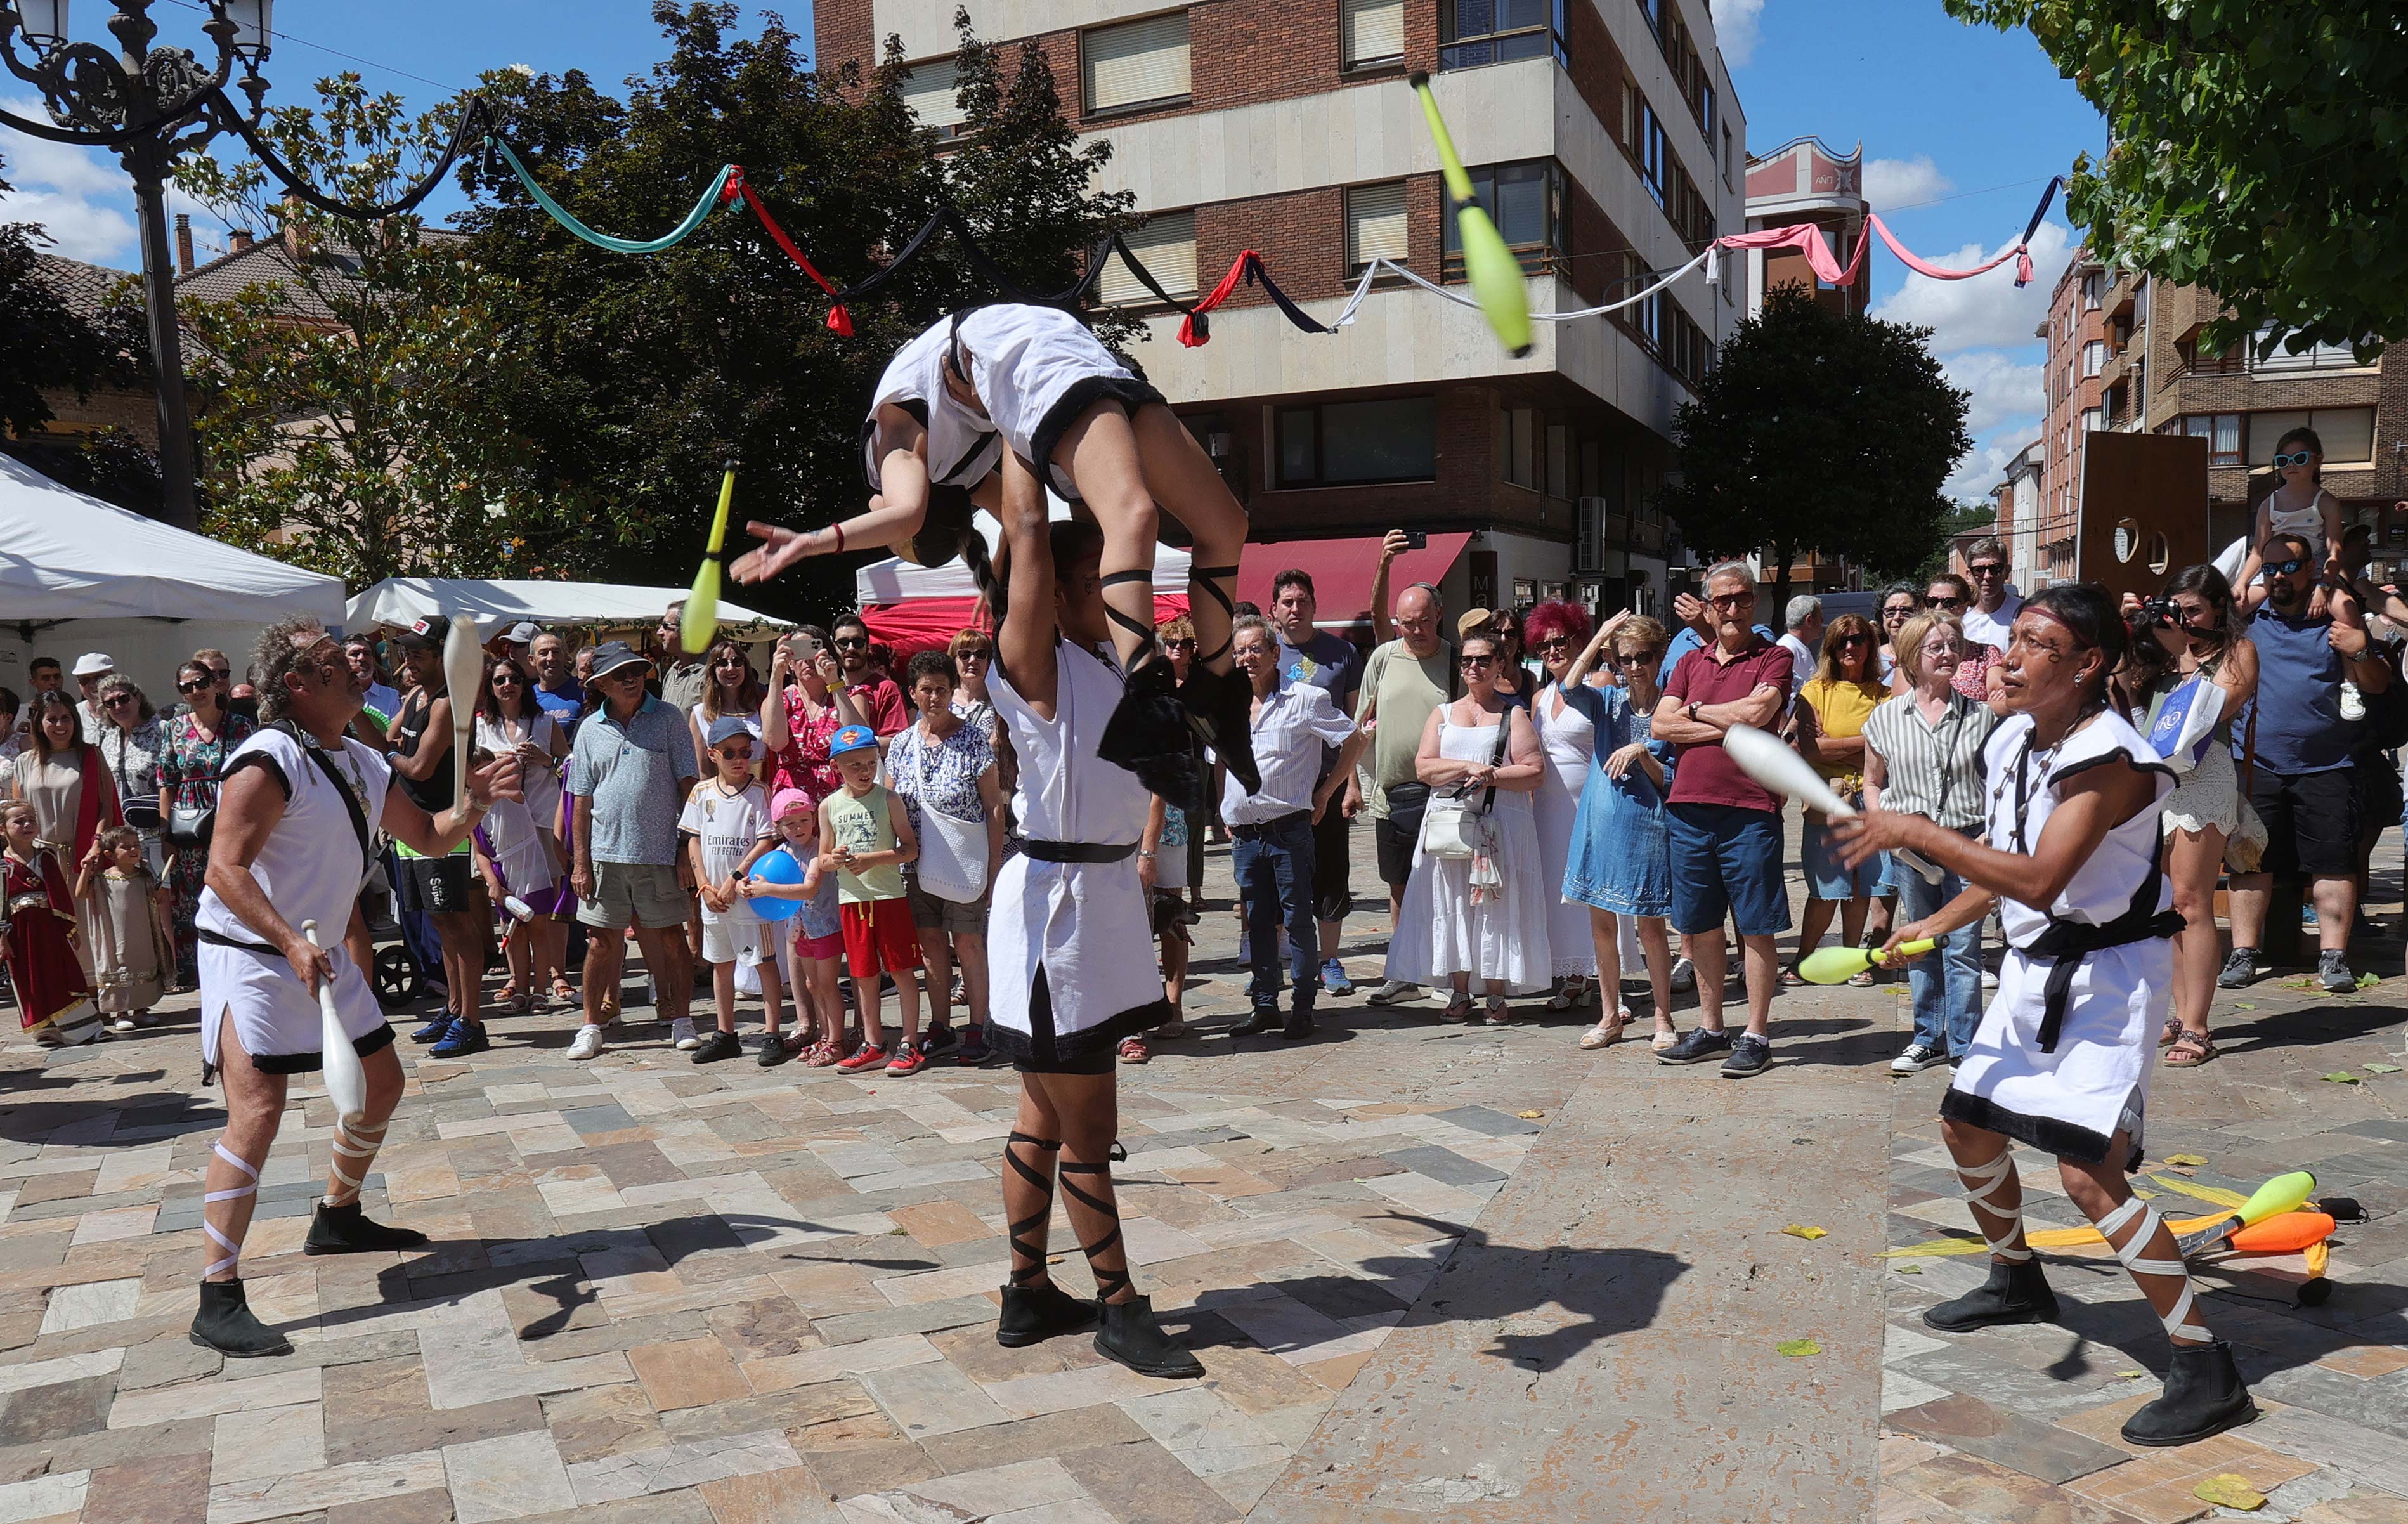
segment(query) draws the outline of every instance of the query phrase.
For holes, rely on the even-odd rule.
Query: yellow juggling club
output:
[[[1887,960],[1889,956],[1878,948],[1835,946],[1818,949],[1802,959],[1798,966],[1799,974],[1810,984],[1836,985]],[[1938,945],[1936,939],[1923,939],[1902,942],[1895,954],[1901,961],[1922,956]]]
[[[725,469],[705,558],[697,571],[682,611],[680,640],[688,655],[698,655],[708,649],[717,626],[722,577],[721,559],[734,490],[735,466],[731,461]]]
[[[1419,99],[1440,160],[1442,176],[1454,205],[1467,277],[1481,309],[1494,331],[1514,358],[1528,354],[1532,347],[1532,327],[1523,270],[1487,213],[1481,206],[1437,106],[1426,72],[1415,72],[1408,79]]]
[[[2312,1172],[2295,1171],[2271,1178],[2258,1188],[2232,1215],[2177,1241],[2177,1249],[2186,1258],[2203,1252],[2245,1228],[2301,1207],[2316,1185]]]

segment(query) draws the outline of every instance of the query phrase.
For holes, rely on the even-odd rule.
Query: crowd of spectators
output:
[[[1872,619],[1790,598],[1777,637],[1757,620],[1758,582],[1742,562],[1713,565],[1666,622],[1555,601],[1450,617],[1435,585],[1388,586],[1400,532],[1383,544],[1369,650],[1321,625],[1311,574],[1288,569],[1233,632],[1264,786],[1155,804],[1139,852],[1172,1021],[1122,1043],[1128,1063],[1176,1038],[1208,839],[1228,840],[1250,1015],[1235,1033],[1309,1040],[1321,1001],[1354,994],[1346,942],[1354,824],[1363,817],[1389,911],[1372,1005],[1437,1001],[1440,1022],[1501,1024],[1596,1006],[1580,1045],[1611,1045],[1645,1003],[1656,1058],[1748,1078],[1770,1066],[1773,999],[1828,937],[1869,948],[1956,896],[1963,884],[1909,855],[1846,866],[1820,812],[1789,813],[1723,746],[1734,724],[1781,734],[1842,798],[1978,833],[1989,804],[1984,746],[2001,715],[2020,598],[1997,539],[1971,544],[1964,571],[1881,590]],[[580,1009],[567,1057],[590,1059],[614,1041],[626,942],[638,943],[670,1043],[703,1063],[737,1056],[907,1074],[932,1060],[984,1060],[989,885],[1009,851],[1015,762],[988,696],[992,641],[973,628],[899,665],[857,614],[798,627],[768,648],[766,671],[734,640],[686,655],[676,605],[637,643],[517,624],[495,634],[475,695],[445,691],[442,618],[345,642],[366,706],[356,729],[430,808],[449,802],[453,704],[473,705],[476,756],[517,755],[525,792],[451,859],[388,851],[382,871],[412,964],[445,1004],[414,1036],[447,1057],[485,1048],[489,1017]],[[2197,566],[2124,605],[2132,644],[2111,691],[2181,783],[2163,804],[2163,865],[2183,926],[2162,1061],[2191,1068],[2215,1057],[2212,996],[2264,975],[2278,886],[2295,890],[2321,986],[2356,988],[2350,954],[2373,841],[2402,808],[2395,749],[2408,741],[2407,600],[2367,576],[2368,539],[2274,527],[2252,552],[2253,588]],[[257,723],[224,654],[206,649],[180,666],[164,708],[102,653],[32,661],[25,695],[0,688],[0,777],[76,891],[84,976],[116,1031],[150,1024],[157,999],[195,980],[194,914],[220,769]],[[1890,1067],[1906,1073],[1963,1057],[1984,999],[1985,927],[1972,925],[1927,956],[1852,981],[1906,980],[1914,1029]],[[1194,629],[1174,617],[1158,633],[1173,666],[1194,659]],[[738,1037],[737,1006],[762,1002],[758,1041]],[[1744,985],[1744,1021],[1726,1020],[1733,980]],[[710,989],[713,1020],[692,1019],[697,987]],[[2218,888],[2229,891],[2229,942],[2216,923]],[[1784,962],[1795,885],[1804,906]]]

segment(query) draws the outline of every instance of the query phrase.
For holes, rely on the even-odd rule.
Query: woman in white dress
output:
[[[525,949],[525,982],[515,972],[497,999],[497,1009],[520,1014],[533,1009],[547,986],[552,1009],[566,1009],[580,998],[567,977],[567,925],[577,904],[566,883],[568,860],[558,827],[562,793],[561,767],[569,748],[568,735],[535,699],[535,676],[526,663],[512,655],[494,662],[479,697],[474,725],[475,745],[496,757],[513,754],[520,762],[523,803],[489,825],[495,850],[517,860],[502,865],[512,893],[536,913],[523,937],[513,930],[506,939]],[[521,813],[541,856],[521,847],[513,833]]]
[[[2195,566],[2181,572],[2166,589],[2172,615],[2151,625],[2153,635],[2171,659],[2172,690],[2134,719],[2144,733],[2153,733],[2157,711],[2193,679],[2203,682],[2199,699],[2218,705],[2200,750],[2165,758],[2180,776],[2179,784],[2164,802],[2166,870],[2186,928],[2174,938],[2176,968],[2172,1005],[2157,1039],[2169,1067],[2195,1067],[2217,1057],[2207,1024],[2221,963],[2222,947],[2215,918],[2214,895],[2223,872],[2227,840],[2239,823],[2239,787],[2232,754],[2232,720],[2258,691],[2258,662],[2255,645],[2237,627],[2240,617],[2231,586],[2214,566]]]
[[[1550,909],[1561,891],[1545,881],[1531,798],[1545,773],[1542,747],[1526,711],[1497,690],[1495,676],[1502,651],[1496,637],[1477,632],[1463,640],[1460,654],[1466,696],[1434,711],[1426,727],[1415,765],[1419,781],[1438,791],[1462,792],[1469,810],[1484,812],[1492,834],[1486,851],[1467,858],[1431,856],[1417,843],[1383,976],[1387,981],[1454,988],[1441,1020],[1475,1024],[1469,981],[1480,977],[1490,1023],[1512,1024],[1507,996],[1546,989],[1551,980]]]
[[[1531,705],[1543,752],[1546,773],[1532,798],[1545,884],[1561,885],[1570,857],[1581,796],[1589,777],[1596,727],[1585,712],[1567,702],[1558,687],[1591,637],[1591,622],[1585,611],[1562,599],[1551,599],[1535,606],[1524,619],[1524,636],[1545,674],[1545,683],[1534,691]],[[1547,1003],[1550,1010],[1568,1010],[1590,1004],[1598,964],[1588,906],[1565,898],[1558,889],[1548,910],[1552,973],[1557,984]],[[1610,675],[1599,669],[1585,680],[1591,687],[1607,687]],[[1611,990],[1608,997],[1618,1000],[1619,990]]]
[[[2214,1338],[2194,1310],[2194,1290],[2170,1229],[2127,1185],[2126,1163],[2141,1151],[2154,1033],[2169,1004],[2174,963],[2168,939],[2182,927],[2159,857],[2159,809],[2174,780],[2145,739],[2108,705],[2108,681],[2128,640],[2110,595],[2095,585],[2063,582],[2033,595],[2019,611],[2002,664],[2000,698],[2009,714],[1985,748],[1989,815],[1984,839],[1964,838],[1926,817],[1875,809],[1834,827],[1852,867],[1882,850],[1908,849],[1966,880],[1970,887],[1936,913],[1897,929],[1888,947],[1974,925],[1996,905],[2009,943],[1998,991],[1942,1101],[1942,1134],[1993,1259],[1984,1286],[1925,1312],[1926,1324],[1947,1333],[2053,1319],[2057,1301],[2025,1236],[2014,1142],[2057,1156],[2065,1194],[2092,1220],[2158,1316],[2172,1344],[2166,1390],[2122,1425],[2127,1444],[2169,1446],[2200,1441],[2257,1416],[2228,1344]]]

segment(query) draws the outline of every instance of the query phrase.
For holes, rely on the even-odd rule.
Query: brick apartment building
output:
[[[997,41],[1035,37],[1080,128],[1114,145],[1097,188],[1132,191],[1150,223],[1131,242],[1167,288],[1184,295],[1214,283],[1242,249],[1258,250],[1283,288],[1324,322],[1335,315],[1370,258],[1387,257],[1435,281],[1461,279],[1433,150],[1405,76],[1427,69],[1485,205],[1523,260],[1534,311],[1574,309],[1636,290],[1643,272],[1676,267],[1742,218],[1744,125],[1703,0],[968,0],[980,35]],[[1524,601],[1556,593],[1660,611],[1680,539],[1651,502],[1672,461],[1668,430],[1745,297],[1735,281],[1709,287],[1701,275],[1614,317],[1541,324],[1530,354],[1510,359],[1477,314],[1389,278],[1373,290],[1354,324],[1334,337],[1298,333],[1250,286],[1212,315],[1211,343],[1191,351],[1174,341],[1179,314],[1157,307],[1133,353],[1218,462],[1254,520],[1243,596],[1266,598],[1272,564],[1308,566],[1321,578],[1325,623],[1357,617],[1377,537],[1391,526],[1429,532],[1434,554],[1412,572],[1439,580],[1452,608]],[[924,122],[949,131],[960,123],[951,76],[956,0],[821,0],[813,14],[820,67],[874,64],[896,35],[913,66],[908,91]],[[1143,290],[1116,267],[1103,280],[1107,299],[1135,305]]]
[[[2105,268],[2085,252],[2078,252],[2058,282],[2039,336],[2047,339],[2047,416],[2038,448],[2043,452],[2036,582],[2071,577],[2085,436],[2099,429],[2187,434],[2209,441],[2209,542],[2219,550],[2246,533],[2256,502],[2275,485],[2270,462],[2277,438],[2296,424],[2315,428],[2325,445],[2324,485],[2343,505],[2344,521],[2376,529],[2378,558],[2395,565],[2408,558],[2408,513],[2397,506],[2408,488],[2401,454],[2408,452],[2408,373],[2381,363],[2360,367],[2348,347],[2324,347],[2257,359],[2247,344],[2201,353],[2200,330],[2222,310],[2213,293]]]

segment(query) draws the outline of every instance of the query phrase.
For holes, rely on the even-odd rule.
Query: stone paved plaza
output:
[[[11,1039],[0,1065],[0,1522],[398,1524],[530,1518],[653,1524],[1066,1524],[1469,1519],[2173,1521],[2217,1512],[2191,1490],[2202,1477],[2236,1473],[2271,1500],[2251,1517],[2331,1524],[2408,1520],[2408,1087],[2397,942],[2373,944],[2383,985],[2341,999],[2289,987],[2281,973],[2218,1003],[2219,1061],[2157,1078],[2143,1186],[2172,1216],[2209,1209],[2182,1189],[2237,1188],[2301,1166],[2367,1212],[2335,1238],[2328,1301],[2300,1307],[2298,1256],[2201,1269],[2207,1319],[2238,1344],[2267,1416],[2201,1447],[2135,1455],[2114,1439],[2123,1414],[2156,1392],[2165,1341],[2120,1268],[2099,1248],[2046,1254],[2061,1322],[1945,1340],[1916,1315],[1982,1274],[1980,1256],[1885,1253],[1968,1232],[1932,1120],[1944,1071],[1893,1082],[1885,1066],[1903,1039],[1902,985],[1784,992],[1775,1006],[1775,1068],[1748,1085],[1654,1064],[1642,1039],[1586,1055],[1572,1041],[1588,1019],[1522,1003],[1516,1027],[1440,1027],[1433,1001],[1384,1013],[1356,999],[1325,1001],[1323,1038],[1303,1046],[1220,1035],[1242,1013],[1225,848],[1212,851],[1190,1014],[1203,1029],[1123,1073],[1121,1203],[1138,1281],[1208,1368],[1196,1383],[1136,1377],[1072,1338],[1011,1352],[992,1340],[1005,1254],[996,1158],[1015,1103],[1012,1075],[941,1065],[904,1081],[734,1061],[698,1069],[635,1006],[599,1061],[569,1064],[570,1014],[498,1019],[492,1052],[446,1064],[401,1042],[410,1085],[366,1201],[436,1241],[412,1255],[308,1259],[298,1252],[332,1139],[326,1101],[297,1083],[242,1265],[255,1304],[296,1352],[226,1367],[185,1338],[202,1252],[199,1175],[222,1114],[199,1074],[190,997],[157,1028],[64,1055]],[[2024,1159],[2033,1227],[2074,1221],[2046,1160]],[[1384,911],[1366,896],[1348,927],[1354,977],[1373,978]],[[1058,1207],[1054,1273],[1082,1293],[1092,1282]]]

